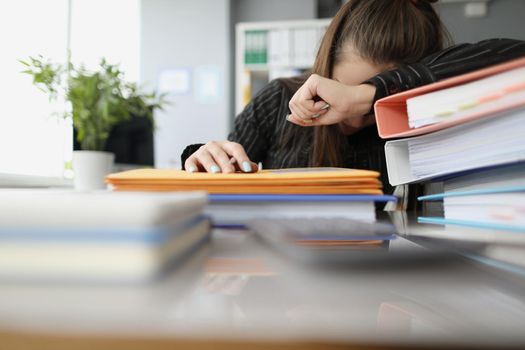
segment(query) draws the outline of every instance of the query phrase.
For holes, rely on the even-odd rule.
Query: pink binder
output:
[[[377,101],[374,107],[377,127],[379,136],[384,139],[406,137],[420,135],[436,131],[477,119],[492,115],[495,113],[525,105],[525,101],[517,102],[503,107],[489,109],[469,115],[453,120],[448,120],[418,128],[409,128],[408,121],[406,103],[406,99],[431,92],[456,86],[506,71],[520,67],[525,66],[525,57],[472,72],[455,77],[383,98]]]

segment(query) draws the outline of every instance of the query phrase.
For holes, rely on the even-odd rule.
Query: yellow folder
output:
[[[236,193],[261,194],[382,194],[382,185],[378,179],[379,173],[374,171],[357,169],[331,168],[298,168],[296,169],[285,169],[265,170],[254,173],[234,173],[230,174],[190,173],[181,170],[165,169],[139,169],[112,174],[106,177],[106,182],[116,190],[137,191],[179,191],[204,190],[214,194]]]

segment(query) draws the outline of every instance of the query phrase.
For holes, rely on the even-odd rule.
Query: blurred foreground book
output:
[[[172,264],[179,261],[209,239],[209,221],[201,214],[207,201],[205,192],[191,192],[175,194],[125,193],[100,192],[80,193],[71,191],[33,190],[25,191],[5,190],[1,192],[0,213],[0,278],[11,280],[124,282],[146,281],[156,277]]]

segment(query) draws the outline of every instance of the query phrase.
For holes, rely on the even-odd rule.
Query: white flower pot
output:
[[[105,189],[106,185],[104,180],[105,176],[112,172],[115,155],[112,153],[96,151],[74,151],[72,162],[74,174],[74,185],[76,190],[87,191],[92,190]]]

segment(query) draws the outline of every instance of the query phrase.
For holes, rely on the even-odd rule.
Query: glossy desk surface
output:
[[[165,278],[155,283],[136,286],[99,286],[23,284],[0,283],[0,345],[48,344],[50,349],[67,348],[74,339],[97,339],[97,348],[104,348],[100,339],[136,339],[134,343],[149,348],[148,341],[162,339],[164,345],[195,340],[201,342],[232,341],[247,344],[324,344],[320,348],[354,344],[378,347],[414,345],[436,347],[447,346],[500,347],[525,344],[525,277],[486,266],[455,255],[436,253],[402,238],[391,241],[390,250],[403,252],[396,257],[338,267],[315,266],[299,264],[274,253],[249,233],[242,231],[215,231],[210,245]]]

